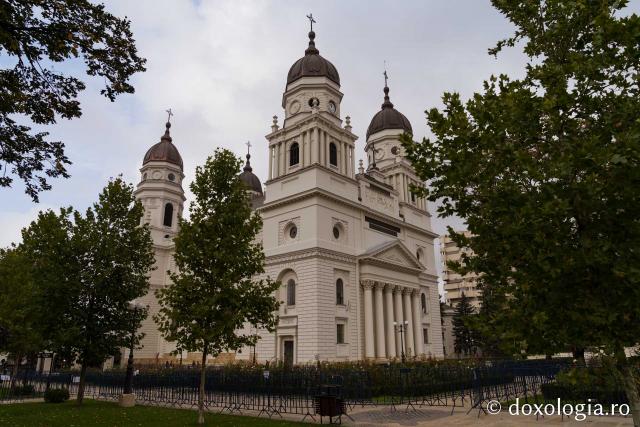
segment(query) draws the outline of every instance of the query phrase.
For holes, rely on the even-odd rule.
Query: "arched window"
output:
[[[336,166],[338,165],[337,154],[337,148],[334,142],[331,142],[329,148],[330,165]]]
[[[290,166],[297,165],[299,162],[299,145],[296,141],[291,145],[290,149],[289,162]]]
[[[173,214],[173,206],[171,203],[167,203],[165,206],[164,212],[163,225],[167,227],[171,227],[172,226]]]
[[[289,279],[287,283],[287,306],[291,306],[295,305],[296,293],[296,284],[294,280],[293,279]]]
[[[421,303],[422,311],[425,315],[427,312],[427,307],[426,296],[425,294],[421,294]]]
[[[336,304],[339,305],[344,305],[344,287],[343,280],[339,278],[338,278],[336,282]]]

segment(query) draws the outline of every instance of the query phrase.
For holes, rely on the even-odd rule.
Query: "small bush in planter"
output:
[[[62,403],[70,398],[69,391],[65,388],[61,388],[59,389],[50,389],[46,390],[44,394],[44,398],[45,402],[52,403]]]

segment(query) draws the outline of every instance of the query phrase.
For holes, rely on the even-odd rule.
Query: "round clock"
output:
[[[290,104],[289,111],[292,115],[298,113],[300,109],[300,104],[297,100],[295,101],[294,101]]]
[[[332,101],[330,101],[328,105],[328,110],[333,114],[335,114],[336,110],[336,104]]]

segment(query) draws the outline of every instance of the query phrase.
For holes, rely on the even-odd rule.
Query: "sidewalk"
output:
[[[468,408],[456,408],[451,415],[451,408],[443,407],[423,407],[407,411],[400,406],[395,412],[386,407],[358,407],[351,410],[349,414],[355,421],[351,421],[347,417],[343,418],[343,424],[363,427],[384,426],[392,427],[411,426],[436,426],[440,427],[461,426],[509,427],[518,426],[571,426],[586,425],[592,427],[603,427],[634,426],[631,417],[608,416],[608,417],[589,416],[583,421],[577,421],[573,418],[564,417],[564,421],[560,416],[542,417],[536,420],[536,416],[511,416],[507,411],[496,415],[488,415],[483,412],[478,415],[478,410],[473,410],[467,414]]]

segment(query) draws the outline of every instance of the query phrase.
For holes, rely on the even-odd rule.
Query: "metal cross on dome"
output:
[[[314,19],[312,14],[310,14],[305,16],[309,19],[311,27],[311,31],[313,31],[313,24],[316,23],[315,19]]]
[[[386,59],[384,62],[384,71],[383,73],[385,81],[385,86],[386,88],[388,84],[388,77],[386,67]]]
[[[164,110],[168,113],[168,117],[167,122],[170,122],[171,117],[174,115],[172,112],[171,108],[167,109],[169,110]]]
[[[250,152],[250,149],[252,145],[250,142],[251,141],[246,141],[248,142],[244,145],[247,145],[247,153],[249,156]]]

